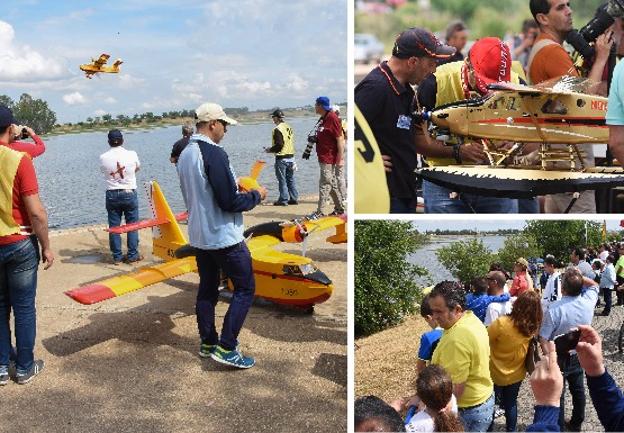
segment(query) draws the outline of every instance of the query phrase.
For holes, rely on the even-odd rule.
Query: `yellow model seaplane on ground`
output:
[[[533,87],[506,83],[498,83],[488,86],[493,92],[483,98],[471,99],[438,107],[416,114],[433,123],[431,130],[436,138],[451,144],[471,142],[481,143],[488,160],[485,165],[456,165],[429,167],[418,170],[419,175],[423,178],[458,192],[468,192],[501,197],[527,198],[545,194],[605,188],[624,184],[624,173],[620,168],[600,167],[585,167],[583,160],[584,153],[577,145],[587,143],[607,143],[609,134],[605,119],[607,108],[607,98],[584,93],[591,84],[588,80],[576,77],[565,77]],[[534,165],[518,164],[516,159],[530,143],[538,143],[537,161]]]
[[[326,239],[332,243],[343,243],[347,242],[346,223],[346,216],[330,216],[312,220],[304,219],[285,222],[269,222],[252,227],[246,230],[247,245],[251,253],[256,286],[255,296],[278,303],[294,306],[311,312],[315,304],[322,303],[330,297],[333,290],[332,281],[316,267],[310,258],[279,251],[273,248],[282,242],[295,243],[304,242],[307,236],[316,230],[323,230],[335,227],[336,233]],[[174,215],[169,206],[158,184],[154,181],[150,183],[150,202],[154,215],[153,219],[109,229],[110,233],[124,233],[145,228],[153,227],[153,255],[163,259],[164,263],[145,267],[131,274],[119,276],[70,290],[64,293],[82,304],[92,304],[123,295],[159,282],[197,270],[193,247],[189,245],[177,221],[186,219],[186,213]],[[250,182],[250,179],[242,178],[241,183]],[[227,281],[227,287],[232,290],[231,282]]]
[[[84,71],[87,78],[91,79],[94,74],[101,73],[117,73],[120,71],[119,66],[124,62],[120,59],[117,59],[112,66],[104,66],[107,62],[110,57],[110,54],[101,54],[98,59],[92,59],[91,63],[85,64],[80,65],[80,70]]]

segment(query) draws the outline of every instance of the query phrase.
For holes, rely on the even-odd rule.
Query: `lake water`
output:
[[[463,236],[437,236],[428,244],[424,246],[408,258],[409,262],[426,268],[429,272],[432,284],[443,280],[454,279],[450,273],[438,260],[436,254],[437,250],[454,242],[461,241],[466,241],[475,238],[474,236],[461,235]],[[506,237],[497,235],[490,236],[480,236],[476,238],[481,240],[485,246],[489,248],[491,252],[495,252],[502,248]],[[420,280],[419,284],[426,284],[426,280]]]
[[[99,155],[110,148],[107,142],[107,132],[92,132],[51,137],[45,140],[47,151],[34,160],[39,181],[41,197],[48,211],[50,228],[64,228],[92,224],[104,224],[108,221],[105,206],[105,189],[103,177],[99,167]],[[150,180],[157,180],[160,185],[174,212],[185,210],[175,166],[169,162],[172,145],[181,137],[181,125],[147,130],[129,130],[124,133],[124,147],[137,152],[141,163],[141,170],[136,174],[140,204],[140,219],[151,217],[143,184]],[[265,123],[237,125],[229,128],[222,144],[228,153],[237,176],[247,175],[255,159],[264,159],[267,163],[258,180],[269,190],[268,202],[274,201],[279,196],[273,165],[275,156],[263,152],[263,148],[270,146],[273,124],[270,120]],[[307,134],[315,125],[317,117],[292,118],[287,122],[294,128],[298,171],[296,175],[297,187],[301,196],[318,194],[319,167],[315,152],[308,161],[299,158],[305,147]]]

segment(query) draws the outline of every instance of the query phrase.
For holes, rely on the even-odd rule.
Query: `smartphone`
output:
[[[579,341],[580,335],[580,329],[574,328],[567,333],[559,335],[555,337],[553,341],[554,341],[556,348],[557,355],[560,356],[568,355],[570,351],[575,349]]]

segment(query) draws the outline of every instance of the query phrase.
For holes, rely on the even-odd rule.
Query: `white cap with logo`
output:
[[[221,106],[215,103],[204,103],[198,107],[195,111],[197,120],[206,122],[214,120],[221,120],[231,125],[235,125],[239,122],[229,117],[228,117]]]

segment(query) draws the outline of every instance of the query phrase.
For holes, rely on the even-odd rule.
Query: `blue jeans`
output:
[[[518,213],[523,214],[534,214],[539,213],[539,200],[535,197],[528,199],[518,199]]]
[[[200,279],[196,305],[196,313],[199,332],[202,342],[208,344],[219,344],[226,350],[234,350],[238,343],[237,338],[253,300],[255,289],[255,284],[250,253],[245,243],[241,242],[233,246],[218,250],[198,250],[196,258]],[[215,308],[218,301],[220,277],[220,270],[224,273],[226,277],[232,281],[234,288],[234,293],[229,307],[225,316],[220,341],[215,325]]]
[[[36,314],[35,301],[37,281],[37,269],[40,257],[38,244],[35,235],[26,239],[12,244],[0,246],[0,368],[7,368],[13,351],[11,343],[10,314],[12,309],[15,322],[15,335],[17,355],[16,360],[17,373],[25,373],[32,367],[34,356],[34,349],[36,333]]]
[[[136,190],[106,190],[106,207],[108,214],[108,223],[109,227],[121,226],[122,216],[125,217],[125,224],[138,222],[139,218],[138,196]],[[127,244],[128,252],[127,256],[128,260],[136,260],[139,256],[138,249],[139,239],[138,231],[135,231],[127,233]],[[109,245],[115,261],[121,261],[123,257],[121,246],[121,235],[109,233]]]
[[[477,406],[466,409],[459,408],[459,415],[466,432],[486,432],[492,422],[494,405],[494,394],[492,394],[485,402]]]
[[[515,432],[517,425],[517,398],[522,381],[505,386],[500,386],[494,385],[494,388],[497,400],[500,399],[500,406],[505,410],[506,426],[506,432]]]
[[[275,159],[275,172],[279,186],[279,202],[285,203],[291,200],[298,201],[298,192],[295,185],[294,172],[294,160],[290,161],[283,159]]]
[[[425,213],[518,213],[518,200],[514,199],[481,196],[468,193],[462,193],[456,198],[450,198],[450,195],[453,191],[430,182],[423,179],[423,196],[425,203]]]
[[[568,383],[568,387],[572,398],[572,414],[570,420],[570,426],[574,429],[580,430],[582,424],[584,420],[586,399],[584,384],[584,373],[581,367],[576,354],[568,356],[558,357],[557,361],[563,375],[564,381],[564,388],[561,395],[560,404],[559,425],[562,431],[564,430],[565,394],[565,384]]]
[[[390,203],[390,213],[395,214],[416,214],[417,201],[416,199],[404,198],[391,198]]]

